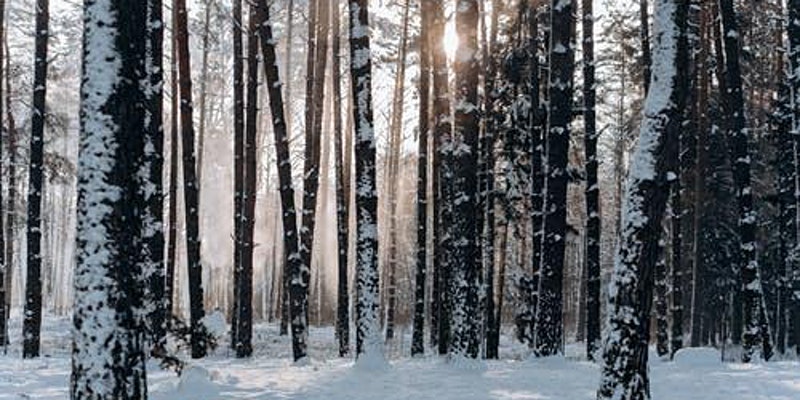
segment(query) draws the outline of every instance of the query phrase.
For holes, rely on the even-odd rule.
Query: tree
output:
[[[186,0],[176,0],[173,8],[175,21],[174,26],[174,31],[177,49],[180,101],[180,117],[182,156],[185,223],[186,223],[186,244],[189,287],[191,346],[192,358],[201,358],[205,356],[208,345],[206,335],[201,322],[205,315],[203,300],[202,265],[200,250],[201,246],[199,232],[199,194],[197,180],[197,171],[194,141],[192,88],[187,19]]]
[[[478,55],[478,5],[476,0],[459,0],[456,9],[456,28],[460,40],[453,67],[456,75],[455,92],[455,118],[451,157],[445,162],[452,163],[452,198],[444,201],[453,201],[451,219],[448,223],[451,251],[447,267],[451,272],[451,279],[448,284],[453,304],[451,319],[452,329],[450,352],[454,357],[478,358],[479,352],[479,296],[478,289],[481,283],[478,253],[478,229],[475,218],[479,210],[477,206],[478,187],[477,176],[479,118],[478,87],[479,70]]]
[[[723,109],[728,119],[726,126],[728,135],[732,140],[731,156],[736,194],[739,211],[738,231],[740,239],[741,279],[745,328],[743,334],[743,362],[750,362],[756,351],[756,346],[762,345],[761,358],[769,359],[772,351],[767,327],[762,325],[762,319],[766,319],[757,253],[756,232],[756,216],[753,204],[750,164],[751,160],[749,143],[750,137],[745,112],[739,56],[738,24],[732,0],[720,0],[720,12],[722,23],[725,63],[725,85],[726,89],[723,102]]]
[[[262,13],[260,19],[261,23],[258,32],[269,97],[269,104],[271,113],[274,138],[276,149],[276,160],[280,190],[284,247],[285,274],[296,277],[300,273],[301,263],[299,252],[299,241],[297,229],[297,218],[295,204],[295,193],[292,181],[289,147],[289,140],[284,109],[282,87],[280,79],[270,17],[270,10],[265,0],[258,0],[256,12]],[[298,361],[306,356],[304,337],[295,332],[295,324],[292,322],[292,345],[294,361]],[[290,298],[296,299],[304,289],[298,280],[290,279],[288,288]],[[296,314],[292,313],[294,319]]]
[[[0,346],[5,347],[7,340],[8,305],[6,303],[6,293],[11,289],[6,287],[6,278],[8,269],[10,264],[6,258],[6,240],[13,240],[6,236],[5,221],[5,215],[6,211],[3,207],[3,192],[2,183],[0,183]],[[0,43],[3,43],[5,34],[4,28],[5,0],[0,0]],[[4,140],[0,140],[0,181],[2,180],[4,168],[9,170],[6,166],[3,151]],[[2,84],[0,84],[0,129],[4,128],[2,122],[2,114],[3,92]],[[2,46],[0,46],[0,81],[2,80],[4,63],[4,56]],[[6,131],[7,135],[11,136],[11,133]]]
[[[584,0],[582,4],[583,14],[583,71],[584,127],[586,183],[585,191],[587,220],[586,225],[586,257],[587,291],[586,295],[587,307],[587,324],[586,331],[587,355],[590,360],[594,360],[595,354],[600,346],[600,248],[601,224],[598,173],[596,116],[595,112],[596,100],[594,54],[594,20],[592,4],[592,0]]]
[[[414,296],[414,312],[411,356],[424,354],[425,295],[427,269],[428,195],[429,133],[431,126],[431,64],[432,60],[430,34],[432,12],[431,8],[432,2],[427,0],[420,0],[421,25],[419,53],[420,57],[419,98],[418,156],[417,183],[417,242],[416,265]]]
[[[175,281],[175,272],[177,244],[178,218],[178,161],[179,155],[178,151],[179,141],[179,109],[178,76],[177,49],[174,33],[172,39],[172,47],[170,63],[170,93],[171,97],[170,110],[171,114],[170,123],[169,159],[170,163],[169,169],[168,206],[167,247],[164,297],[166,314],[169,320],[173,314],[173,304]]]
[[[674,164],[687,94],[686,82],[688,59],[686,27],[689,0],[655,0],[654,5],[654,30],[655,46],[653,51],[654,69],[649,93],[646,100],[638,143],[634,152],[628,176],[622,215],[620,241],[609,290],[609,329],[604,348],[604,363],[597,399],[645,400],[650,398],[647,362],[650,313],[652,304],[654,270],[657,262],[661,224],[668,198],[666,188],[670,171]]]
[[[340,27],[341,21],[338,1],[332,6],[331,21],[332,31],[331,38],[332,53],[333,111],[335,143],[336,197],[337,223],[338,270],[337,279],[337,312],[336,333],[339,343],[339,357],[345,357],[350,351],[348,271],[348,267],[350,212],[350,170],[352,151],[349,146],[345,146],[346,138],[352,133],[342,129],[341,106],[342,93],[341,84],[341,38]]]
[[[23,358],[39,357],[41,320],[42,316],[42,283],[41,274],[42,252],[41,211],[44,171],[44,130],[45,124],[49,26],[49,0],[36,0],[36,26],[33,95],[31,125],[28,198],[27,245],[27,268],[23,333]]]
[[[794,95],[791,100],[794,124],[791,128],[792,140],[792,151],[793,171],[795,186],[800,173],[800,163],[798,159],[800,152],[800,125],[800,108],[798,108],[800,92],[800,58],[800,0],[792,0],[788,2],[789,20],[788,26],[790,71],[794,71],[790,76],[789,84]],[[796,352],[800,355],[800,295],[800,263],[797,259],[793,258],[794,263],[790,285],[794,293],[790,304],[792,325],[789,330],[793,333],[789,337],[790,343],[794,344]],[[800,220],[800,188],[795,187],[791,190],[794,194],[794,201],[795,221]],[[800,244],[795,243],[794,253],[797,254]],[[800,235],[795,231],[795,240],[800,240]],[[796,230],[800,228],[800,226],[795,226]]]
[[[383,358],[380,343],[378,318],[379,302],[379,290],[377,218],[376,156],[372,101],[372,65],[370,47],[368,9],[367,0],[349,0],[349,28],[351,85],[353,102],[353,119],[355,124],[356,224],[356,290],[358,295],[356,305],[356,321],[357,357]]]
[[[78,260],[75,279],[74,331],[70,393],[72,399],[147,399],[147,391],[143,337],[144,325],[141,316],[144,292],[142,244],[149,240],[146,228],[148,202],[142,195],[141,180],[132,172],[149,166],[142,163],[147,157],[150,136],[140,132],[148,132],[147,114],[152,111],[147,105],[151,98],[146,92],[148,85],[148,56],[161,57],[157,53],[148,54],[148,39],[155,20],[148,17],[148,12],[162,6],[156,1],[133,2],[106,0],[95,0],[84,3],[85,24],[81,97],[81,129],[78,178]]]
[[[244,228],[245,221],[244,212],[244,183],[245,177],[244,172],[245,156],[244,146],[245,134],[244,127],[245,111],[244,88],[244,58],[242,38],[243,32],[242,0],[234,0],[232,9],[233,15],[232,27],[233,39],[233,107],[234,167],[234,247],[233,284],[234,288],[233,305],[231,320],[231,331],[232,347],[235,351],[240,344],[238,335],[240,306],[239,301],[243,268]]]
[[[538,302],[535,333],[536,341],[534,350],[538,356],[551,356],[562,352],[561,347],[563,333],[562,322],[562,286],[564,267],[566,224],[567,187],[568,181],[567,170],[573,88],[572,79],[574,64],[572,45],[573,6],[569,1],[553,0],[551,7],[551,22],[550,75],[548,83],[549,107],[546,158],[545,202],[542,264],[539,276]]]

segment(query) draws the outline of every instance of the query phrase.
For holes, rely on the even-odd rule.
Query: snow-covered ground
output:
[[[277,399],[329,400],[460,399],[542,400],[549,399],[568,400],[593,399],[599,378],[599,368],[594,364],[569,358],[540,360],[527,358],[525,348],[504,337],[502,351],[503,360],[482,363],[480,367],[468,369],[453,366],[436,357],[413,359],[399,356],[409,351],[407,337],[388,350],[393,357],[387,368],[370,370],[354,366],[352,360],[337,359],[333,332],[331,328],[311,329],[310,352],[314,358],[309,366],[293,366],[289,359],[290,345],[288,338],[278,336],[275,325],[259,325],[256,329],[256,356],[249,360],[230,359],[224,346],[208,359],[189,364],[181,378],[152,366],[149,381],[151,398],[157,400]],[[717,362],[718,353],[711,350],[693,350],[679,355],[675,362],[653,361],[651,365],[653,398],[673,400],[800,400],[800,363],[787,361],[747,365]],[[69,320],[47,317],[44,327],[43,358],[23,362],[19,357],[18,335],[14,334],[9,354],[0,356],[0,399],[42,399],[63,400],[68,398],[69,362]],[[12,320],[12,334],[20,331],[19,320]],[[580,353],[579,345],[568,349],[568,353]]]

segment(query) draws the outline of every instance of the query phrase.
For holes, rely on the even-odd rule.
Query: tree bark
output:
[[[141,189],[142,182],[150,180],[130,172],[153,167],[148,161],[153,131],[148,116],[158,95],[148,94],[148,69],[159,55],[154,47],[148,48],[148,43],[162,23],[154,17],[162,5],[157,1],[129,2],[125,1],[97,0],[84,4],[85,24],[81,94],[81,125],[78,176],[77,259],[75,278],[74,332],[70,394],[72,399],[147,399],[145,358],[145,324],[141,316],[147,306],[143,300],[147,291],[144,279],[147,273],[143,268],[153,254],[143,257],[142,245],[154,239],[137,227],[148,226],[150,202]]]
[[[175,0],[174,8],[175,26],[178,62],[180,102],[180,124],[181,130],[184,197],[185,202],[186,242],[190,312],[191,346],[192,358],[203,358],[206,354],[208,344],[205,331],[201,321],[205,317],[202,275],[201,248],[201,239],[199,235],[199,198],[195,149],[195,137],[193,123],[193,117],[192,86],[188,34],[186,0]]]
[[[428,194],[429,140],[431,125],[431,98],[432,58],[430,33],[432,12],[431,1],[427,0],[420,0],[421,25],[419,38],[420,42],[420,74],[418,86],[419,94],[419,110],[417,184],[417,241],[413,328],[411,356],[423,355],[425,351],[424,340],[426,276],[427,272]]]
[[[565,255],[567,187],[568,181],[567,171],[573,88],[572,77],[574,66],[574,56],[572,46],[573,7],[569,1],[552,0],[551,23],[550,75],[548,84],[549,108],[546,159],[546,189],[542,263],[539,282],[534,351],[537,356],[550,356],[562,353],[563,330],[562,325],[562,289]]]
[[[233,45],[233,109],[234,163],[234,249],[233,284],[234,292],[231,316],[231,346],[235,351],[238,345],[239,313],[240,309],[239,300],[243,270],[244,227],[245,222],[244,211],[244,183],[245,177],[244,173],[245,155],[244,145],[245,137],[244,125],[245,113],[244,84],[244,58],[242,37],[243,33],[243,19],[242,0],[234,0],[232,7],[233,19],[232,23]]]
[[[586,251],[587,291],[586,295],[587,317],[586,335],[587,355],[590,360],[594,360],[596,353],[600,347],[601,332],[600,317],[600,247],[601,225],[597,148],[598,136],[596,128],[596,114],[595,109],[596,103],[594,49],[594,20],[592,4],[592,0],[583,0],[583,70],[584,126],[585,132],[584,139],[585,153],[586,185],[585,189],[587,218],[586,227]],[[644,9],[646,11],[646,0],[642,0]]]
[[[644,118],[640,128],[640,136],[628,175],[625,200],[623,205],[621,237],[609,291],[609,330],[604,349],[604,364],[597,399],[645,400],[651,398],[647,366],[650,317],[653,294],[654,271],[659,253],[659,237],[661,233],[661,224],[668,198],[667,188],[670,171],[675,166],[678,136],[681,129],[683,111],[686,105],[687,91],[688,48],[686,33],[689,0],[656,0],[654,20],[654,65],[661,66],[655,70],[649,93],[645,102]]]
[[[739,211],[739,222],[738,226],[741,255],[741,263],[740,268],[745,328],[742,336],[743,347],[742,362],[750,362],[754,356],[768,360],[772,352],[768,329],[761,323],[765,316],[759,265],[757,255],[756,229],[757,217],[753,205],[750,164],[751,160],[749,144],[750,137],[745,113],[739,55],[738,24],[732,0],[719,0],[725,59],[725,72],[724,76],[727,90],[724,95],[723,110],[728,117],[727,132],[732,141],[732,155],[734,180]],[[758,345],[762,346],[761,355],[756,355]]]
[[[41,277],[42,249],[42,230],[41,215],[42,197],[44,190],[44,129],[46,114],[46,99],[49,27],[49,0],[36,0],[36,26],[33,94],[29,164],[27,239],[27,261],[26,290],[23,329],[23,358],[34,358],[39,356],[40,348],[40,335],[42,312],[42,281]]]

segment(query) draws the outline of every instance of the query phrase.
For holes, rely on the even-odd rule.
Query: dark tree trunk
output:
[[[475,220],[478,213],[478,183],[477,179],[478,135],[480,122],[478,96],[479,69],[478,54],[478,9],[477,0],[457,0],[456,27],[460,40],[453,67],[456,77],[454,102],[460,106],[455,108],[455,121],[450,160],[445,161],[452,164],[452,218],[447,222],[451,251],[447,268],[452,274],[448,282],[449,290],[452,296],[450,353],[455,357],[479,358],[479,287],[481,282],[478,252],[478,227]]]
[[[155,47],[148,47],[162,23],[155,17],[162,6],[158,1],[135,2],[99,0],[84,4],[85,25],[81,98],[81,126],[78,174],[77,261],[75,280],[74,332],[70,394],[71,399],[111,399],[135,400],[147,398],[145,355],[145,323],[142,319],[147,289],[144,279],[147,273],[143,268],[155,254],[143,255],[141,246],[153,240],[142,228],[149,225],[152,198],[142,197],[142,182],[150,180],[130,172],[145,169],[152,171],[154,165],[148,156],[154,131],[160,124],[150,124],[148,120],[156,95],[148,91],[153,75],[148,70],[159,56]],[[108,40],[110,32],[115,40]]]
[[[686,33],[689,0],[655,0],[654,36],[656,40],[654,51],[655,64],[673,66],[656,69],[644,107],[646,111],[640,129],[640,138],[634,153],[628,177],[622,216],[622,228],[615,266],[609,290],[609,330],[604,349],[604,363],[598,399],[644,400],[651,398],[648,374],[648,344],[650,333],[650,315],[653,296],[654,270],[658,261],[662,220],[668,199],[668,178],[676,160],[678,136],[682,126],[682,114],[686,105],[687,91],[688,48]]]
[[[28,210],[27,231],[27,262],[26,289],[23,330],[23,358],[34,358],[39,356],[40,348],[40,333],[42,313],[42,286],[41,271],[42,255],[41,206],[44,187],[44,129],[45,125],[49,27],[49,0],[36,0],[36,23],[33,98],[29,160]]]
[[[664,357],[670,353],[669,344],[668,296],[669,287],[667,258],[665,240],[667,233],[662,231],[662,239],[659,240],[659,252],[658,261],[655,267],[655,307],[656,329],[656,350],[659,357]]]
[[[349,9],[350,67],[353,104],[353,119],[355,123],[356,140],[355,144],[356,186],[356,259],[356,289],[358,296],[356,305],[357,349],[358,356],[382,357],[381,353],[379,331],[379,287],[377,221],[377,204],[378,199],[375,173],[376,163],[372,102],[372,67],[371,62],[367,0],[349,0]]]
[[[6,213],[11,211],[4,208],[2,183],[4,170],[10,171],[3,153],[3,145],[7,139],[3,138],[0,141],[0,346],[4,347],[8,339],[7,336],[8,305],[6,301],[7,292],[11,289],[6,286],[6,280],[7,272],[10,268],[10,264],[6,258],[6,240],[14,240],[7,237],[7,232],[5,228],[5,217]],[[10,137],[11,133],[6,129],[2,122],[3,88],[2,82],[4,62],[3,45],[5,33],[4,28],[5,0],[0,0],[0,134],[4,133]]]
[[[434,225],[432,229],[434,249],[433,268],[434,272],[431,305],[432,320],[431,324],[432,334],[432,346],[438,347],[438,352],[442,355],[447,353],[448,335],[449,330],[447,297],[444,288],[447,277],[445,269],[447,256],[446,245],[446,239],[443,229],[443,222],[446,218],[447,209],[445,192],[446,188],[445,173],[442,164],[445,160],[445,145],[449,139],[451,128],[449,89],[447,63],[445,50],[443,44],[445,21],[442,1],[432,1],[432,14],[431,41],[434,45],[432,49],[433,85],[433,124],[434,134],[433,165],[433,181],[434,203],[433,213]]]
[[[431,69],[432,59],[430,31],[432,19],[431,0],[420,0],[421,25],[419,38],[420,42],[419,113],[417,188],[417,242],[413,328],[411,355],[424,355],[425,292],[426,286],[427,264],[428,192],[429,140],[431,125]]]
[[[294,195],[295,191],[292,181],[288,134],[284,110],[283,97],[272,30],[272,23],[270,19],[269,8],[265,0],[258,0],[257,9],[263,15],[259,18],[262,22],[259,29],[259,40],[269,96],[269,100],[276,151],[276,162],[278,173],[281,201],[284,248],[285,273],[294,276],[299,273],[301,267],[298,248],[297,220]],[[305,338],[295,334],[293,324],[293,354],[295,361],[305,357]],[[284,296],[295,298],[305,289],[297,281],[289,280]]]
[[[534,350],[537,356],[550,356],[562,353],[563,328],[562,323],[562,289],[565,254],[567,189],[568,179],[567,173],[570,127],[572,116],[572,109],[574,57],[572,46],[573,7],[570,2],[553,0],[551,11],[550,79],[548,83],[549,107],[546,160],[546,194],[545,205],[542,264],[538,284],[538,301]]]
[[[245,135],[243,148],[244,176],[243,188],[242,219],[241,273],[239,277],[239,285],[236,289],[235,298],[236,310],[235,314],[237,323],[235,348],[237,358],[251,357],[253,350],[252,342],[253,320],[253,260],[256,195],[257,191],[257,126],[258,104],[258,43],[257,30],[260,23],[257,6],[251,4],[247,33],[247,78]]]
[[[231,347],[238,352],[237,348],[238,344],[239,314],[240,309],[239,300],[243,270],[244,225],[245,221],[244,212],[244,185],[245,177],[244,173],[245,155],[244,147],[245,135],[244,63],[243,42],[242,37],[244,28],[242,4],[242,0],[234,0],[232,5],[233,19],[232,23],[233,45],[233,111],[234,161],[234,246],[233,285],[234,291],[231,318]]]
[[[640,35],[642,55],[642,67],[643,83],[645,94],[646,95],[649,90],[651,76],[652,62],[649,27],[649,19],[648,0],[640,0]]]
[[[340,31],[341,21],[338,1],[331,8],[332,47],[333,115],[335,142],[336,197],[337,221],[338,266],[337,287],[337,322],[336,327],[340,358],[348,355],[350,351],[348,269],[350,205],[350,179],[352,151],[350,147],[345,145],[345,138],[352,134],[350,130],[343,131],[341,108],[342,93],[341,84],[341,35]]]
[[[182,148],[183,185],[185,205],[186,242],[190,312],[191,346],[192,358],[201,358],[205,356],[208,347],[206,333],[201,321],[205,317],[202,275],[201,244],[199,233],[199,198],[195,150],[195,137],[193,125],[193,111],[191,74],[186,0],[175,0],[174,8],[175,16],[175,30],[177,49],[179,76],[180,108],[180,120]]]
[[[176,263],[178,220],[178,196],[179,118],[178,72],[177,57],[177,48],[174,32],[172,38],[172,47],[170,65],[170,89],[171,99],[170,138],[169,147],[170,155],[168,199],[168,212],[169,218],[167,230],[168,237],[167,246],[165,286],[165,306],[168,324],[173,315],[174,307],[175,268]]]
[[[586,189],[585,187],[587,221],[586,226],[586,289],[587,324],[586,329],[587,357],[593,361],[600,346],[600,245],[601,223],[599,195],[597,146],[598,139],[595,110],[596,102],[593,29],[594,25],[593,9],[591,0],[583,0],[583,69],[584,79],[583,88],[584,108]],[[646,11],[646,0],[642,0],[644,9]]]
[[[685,283],[682,244],[683,234],[681,193],[682,194],[681,169],[679,165],[672,171],[675,175],[669,186],[670,196],[670,220],[672,232],[671,257],[672,272],[671,277],[671,312],[672,318],[671,359],[683,346],[684,299],[683,290]],[[679,137],[676,158],[680,156],[682,145]]]
[[[143,89],[145,93],[146,115],[144,137],[146,148],[140,162],[139,194],[144,208],[142,216],[141,269],[146,280],[146,292],[147,329],[153,354],[161,354],[166,346],[167,336],[167,313],[165,295],[165,276],[163,214],[164,199],[163,188],[164,137],[163,116],[163,13],[161,0],[147,1],[147,30],[145,68],[147,80]]]
[[[294,20],[294,15],[295,11],[294,0],[289,0],[287,7],[287,20],[286,24],[287,30],[285,68],[285,72],[286,78],[283,82],[284,90],[284,100],[281,102],[288,105],[289,109],[288,118],[285,122],[288,134],[287,138],[292,136],[293,129],[291,108],[293,91],[292,90],[292,59]],[[280,308],[280,335],[288,335],[289,325],[289,301],[290,273],[289,269],[291,267],[286,258],[288,255],[287,250],[284,248],[283,260],[282,281],[279,300]],[[294,233],[297,233],[295,228]]]
[[[789,328],[789,344],[794,346],[798,355],[800,355],[800,298],[797,294],[800,290],[800,262],[797,258],[797,254],[800,249],[796,241],[792,250],[794,256],[792,260],[792,278],[789,283],[791,290],[796,294],[790,298],[789,306],[791,317],[791,322]],[[791,87],[790,92],[794,94],[791,102],[794,124],[791,128],[792,138],[792,162],[794,168],[792,172],[796,186],[800,175],[800,140],[799,136],[800,127],[796,124],[800,123],[800,109],[798,109],[798,95],[800,91],[800,74],[795,72],[791,77],[789,83]],[[798,71],[800,67],[800,0],[791,0],[788,4],[789,17],[788,32],[790,51],[789,50],[790,71]],[[794,196],[793,202],[796,221],[800,220],[800,187],[795,186],[793,190]],[[800,226],[795,226],[795,241],[798,239],[798,230]]]
[[[719,0],[725,59],[725,85],[727,89],[723,96],[723,109],[727,117],[727,135],[732,142],[733,173],[739,212],[740,268],[745,328],[742,336],[744,350],[742,356],[742,362],[749,362],[755,355],[758,345],[762,346],[761,356],[766,360],[770,358],[772,352],[768,329],[761,324],[765,313],[757,254],[756,231],[756,213],[753,206],[750,165],[751,161],[749,145],[750,136],[746,120],[739,55],[738,24],[732,0]]]

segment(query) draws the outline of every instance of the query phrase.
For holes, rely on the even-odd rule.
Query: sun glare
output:
[[[451,60],[455,57],[458,47],[459,43],[459,39],[454,22],[451,19],[446,25],[443,40],[443,46],[448,58]]]

